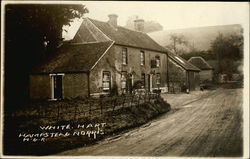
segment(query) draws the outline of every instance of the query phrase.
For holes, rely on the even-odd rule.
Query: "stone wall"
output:
[[[63,97],[66,98],[70,98],[83,97],[83,98],[88,96],[88,78],[86,73],[73,73],[71,74],[66,74],[64,75],[62,83],[63,83]]]
[[[213,77],[213,70],[201,70],[200,73],[200,80],[203,81],[207,81],[205,80],[212,81]]]
[[[64,74],[62,77],[62,94],[63,98],[67,98],[86,97],[88,94],[88,81],[87,74],[83,73],[71,73],[69,74]],[[51,78],[49,74],[45,74],[43,75],[30,75],[30,98],[33,99],[51,99],[52,95],[52,89]]]
[[[167,55],[162,53],[146,50],[135,48],[122,46],[118,45],[113,45],[110,49],[102,59],[98,63],[90,73],[90,80],[91,82],[90,87],[91,93],[100,93],[102,90],[102,75],[103,71],[111,71],[111,87],[117,87],[118,93],[122,93],[121,74],[124,70],[128,73],[132,74],[132,84],[136,83],[136,82],[141,80],[142,73],[145,73],[145,85],[147,90],[149,85],[148,81],[149,75],[151,75],[152,81],[152,87],[157,89],[158,85],[156,83],[156,74],[160,72],[160,83],[159,87],[167,87]],[[122,49],[127,47],[128,57],[128,61],[127,65],[122,65]],[[160,57],[160,68],[151,68],[151,60],[155,59],[155,55]],[[145,65],[141,65],[140,51],[145,51]]]
[[[30,94],[30,98],[33,99],[50,99],[51,97],[51,85],[50,76],[48,75],[30,75]]]

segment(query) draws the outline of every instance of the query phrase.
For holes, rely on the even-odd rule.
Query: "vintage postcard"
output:
[[[249,158],[249,22],[249,2],[171,2],[137,1],[2,1],[1,6],[1,113],[1,158],[73,158],[77,157],[84,158],[99,157],[103,158],[118,157],[129,158],[140,157],[161,158],[198,157]]]

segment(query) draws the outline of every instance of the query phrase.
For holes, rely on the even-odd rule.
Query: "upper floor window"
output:
[[[125,65],[128,63],[128,57],[127,48],[123,48],[122,51],[122,64]]]
[[[109,71],[104,71],[103,74],[102,84],[104,92],[105,91],[109,91],[111,86],[111,75]]]
[[[160,56],[156,56],[155,58],[156,62],[156,67],[160,67]]]
[[[140,60],[141,65],[145,65],[145,52],[144,51],[140,51],[140,56],[141,62]]]

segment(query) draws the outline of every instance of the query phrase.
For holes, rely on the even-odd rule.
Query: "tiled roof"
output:
[[[57,52],[52,56],[47,59],[35,68],[32,72],[37,73],[43,73],[64,72],[74,72],[85,71],[89,71],[103,54],[108,50],[113,43],[114,42],[111,41],[107,42],[92,43],[82,44],[65,44],[59,48]]]
[[[98,21],[97,20],[89,19],[95,26],[99,29],[107,36],[117,44],[128,46],[136,47],[140,48],[145,49],[162,52],[166,52],[166,49],[161,46],[157,43],[145,33],[128,29],[120,26],[114,27],[109,24],[110,23]]]
[[[197,67],[202,70],[209,70],[213,69],[202,57],[198,56],[196,57],[191,57],[188,61]]]
[[[190,63],[181,57],[170,52],[168,52],[169,57],[174,61],[184,68],[186,70],[196,71],[200,71],[200,69]]]

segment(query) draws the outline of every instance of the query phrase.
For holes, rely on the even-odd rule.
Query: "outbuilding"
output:
[[[196,57],[192,57],[187,61],[189,62],[201,70],[200,73],[200,77],[201,83],[207,81],[212,81],[213,79],[213,69],[202,57],[198,56]]]
[[[168,58],[169,63],[168,64],[169,88],[169,92],[177,93],[178,92],[187,92],[196,90],[200,90],[200,74],[199,76],[200,69],[196,67],[181,57],[173,53],[169,52],[168,54],[169,60]]]

